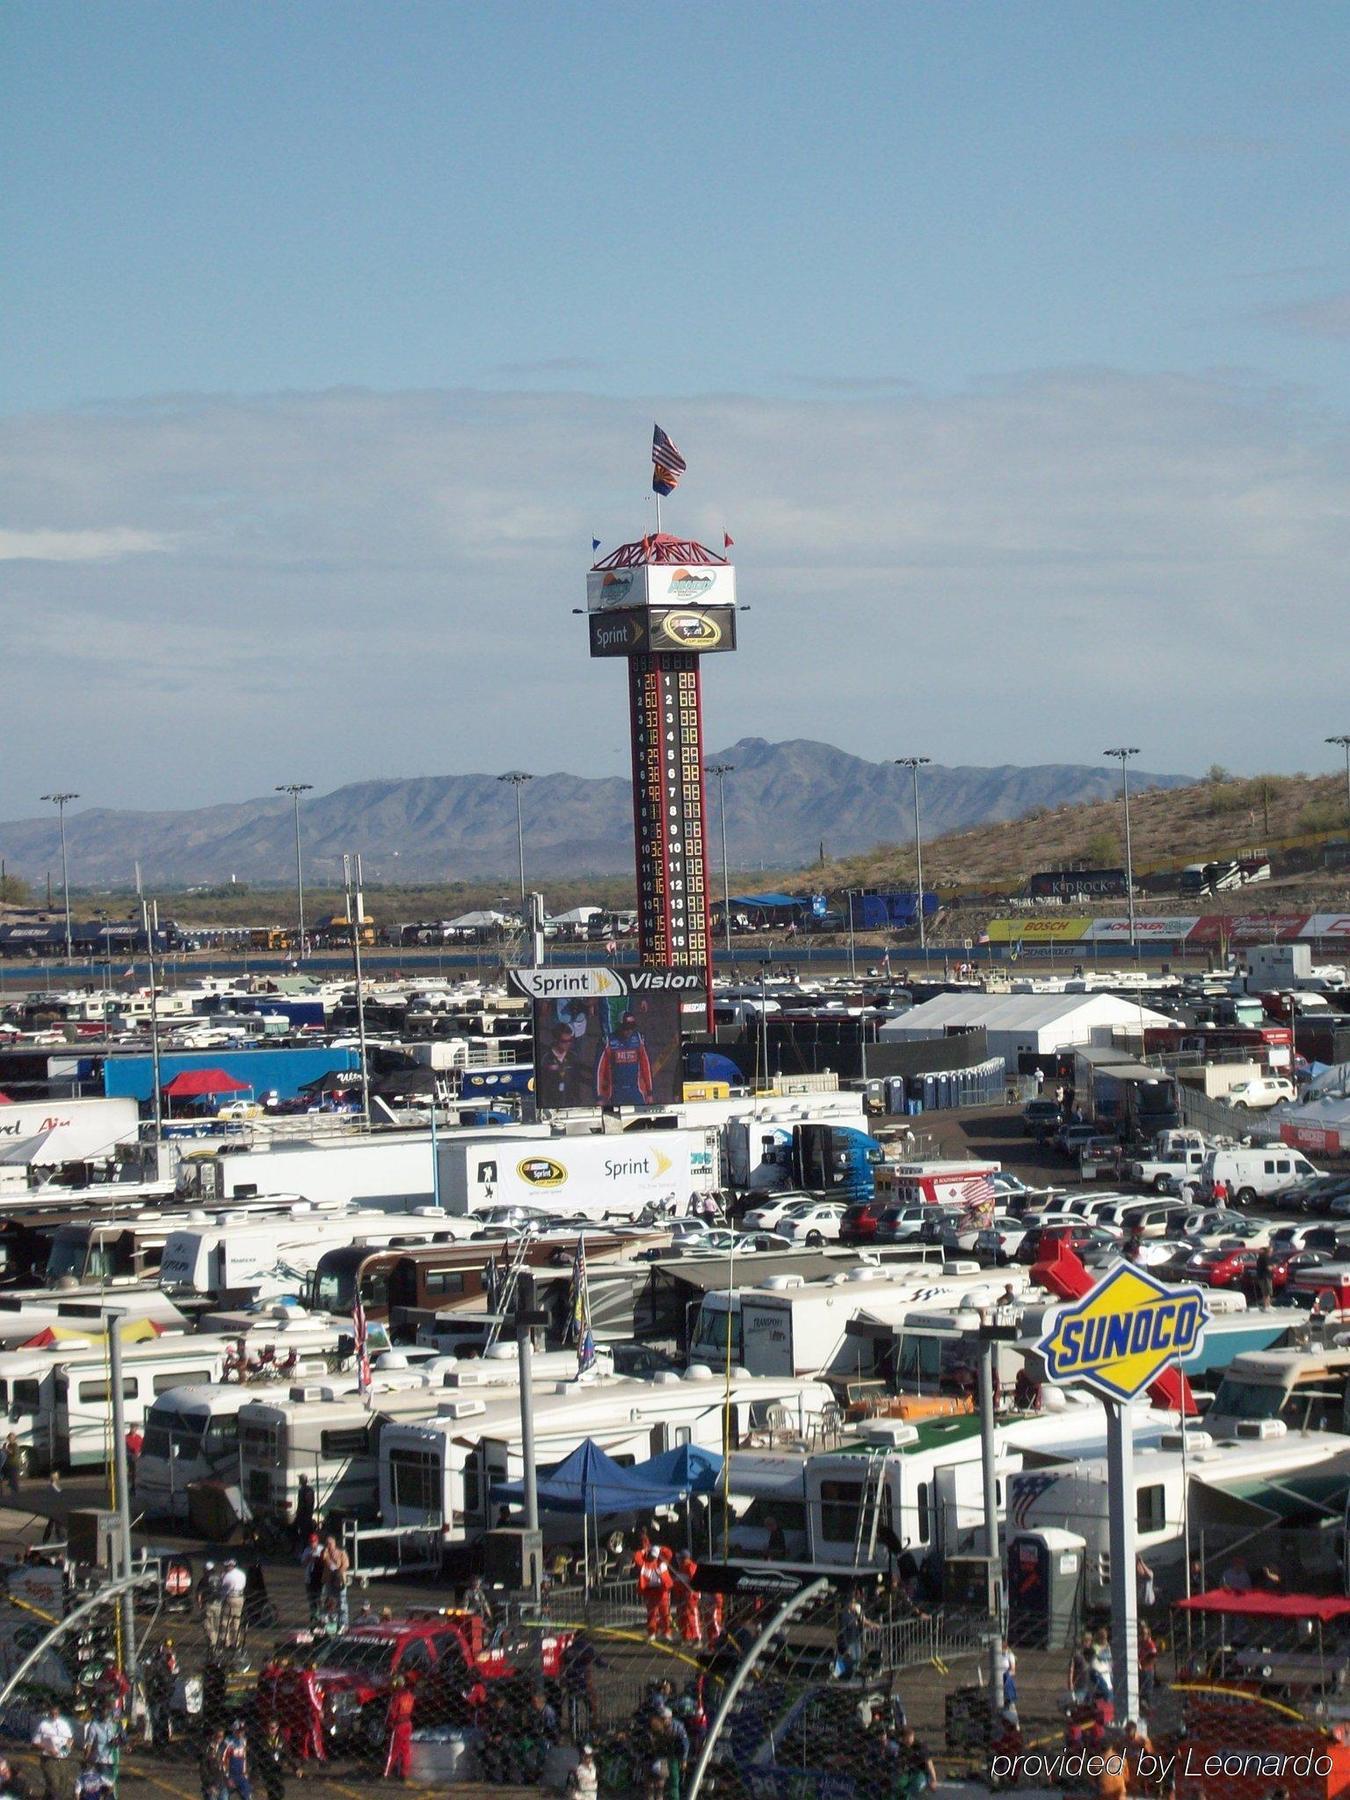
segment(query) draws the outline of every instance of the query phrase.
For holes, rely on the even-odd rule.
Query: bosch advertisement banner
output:
[[[681,1008],[687,1004],[703,1014],[703,975],[684,969],[545,968],[512,970],[509,984],[533,1001],[535,1092],[537,1107],[549,1111],[602,1106],[673,1106],[682,1097]]]
[[[736,646],[736,614],[733,606],[690,607],[667,609],[624,609],[590,613],[588,620],[589,645],[591,657],[618,657],[651,652],[684,651],[705,654],[735,650]]]

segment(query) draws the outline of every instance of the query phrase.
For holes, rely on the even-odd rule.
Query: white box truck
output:
[[[135,1143],[138,1133],[138,1105],[131,1098],[93,1098],[89,1099],[25,1101],[0,1104],[0,1153],[17,1185],[23,1185],[23,1170],[28,1166],[111,1161],[120,1145]]]
[[[715,1192],[721,1184],[717,1131],[709,1129],[608,1134],[577,1137],[479,1139],[475,1142],[443,1142],[439,1146],[441,1204],[451,1213],[470,1213],[501,1205],[524,1204],[561,1216],[593,1218],[635,1218],[647,1211],[684,1213],[692,1196]]]

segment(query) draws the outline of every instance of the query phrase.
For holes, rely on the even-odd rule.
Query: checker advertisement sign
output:
[[[1168,1365],[1190,1356],[1199,1347],[1209,1315],[1206,1294],[1201,1288],[1164,1283],[1146,1269],[1120,1261],[1084,1296],[1060,1309],[1051,1328],[1036,1346],[1044,1359],[1048,1379],[1055,1384],[1082,1383],[1113,1402],[1129,1402],[1156,1381]]]

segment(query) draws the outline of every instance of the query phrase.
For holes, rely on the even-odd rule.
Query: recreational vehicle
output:
[[[355,1208],[344,1203],[317,1206],[301,1201],[272,1213],[242,1220],[231,1212],[216,1214],[208,1225],[199,1223],[173,1231],[165,1242],[159,1282],[169,1292],[178,1289],[217,1295],[274,1288],[294,1292],[298,1281],[305,1287],[325,1253],[343,1246],[358,1256],[380,1248],[449,1243],[454,1237],[468,1235],[468,1222],[452,1220],[439,1208],[427,1207],[400,1214]],[[343,1312],[351,1314],[350,1299]]]
[[[1350,1375],[1350,1348],[1310,1349],[1287,1348],[1239,1355],[1232,1360],[1205,1416],[1205,1428],[1219,1438],[1234,1435],[1247,1421],[1281,1420],[1291,1432],[1350,1432],[1347,1385]]]

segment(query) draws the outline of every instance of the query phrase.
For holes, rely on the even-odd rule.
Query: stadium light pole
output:
[[[1325,742],[1329,745],[1341,747],[1345,753],[1346,771],[1347,806],[1347,815],[1350,819],[1350,733],[1327,736]]]
[[[312,783],[289,783],[277,786],[275,791],[290,795],[293,802],[297,887],[298,957],[303,960],[305,953],[305,931],[299,799],[302,793],[312,791]]]
[[[1132,869],[1132,846],[1128,778],[1128,762],[1140,753],[1138,747],[1122,746],[1108,749],[1103,752],[1105,756],[1119,760],[1121,765],[1123,786],[1129,943],[1137,957],[1138,950],[1136,930]]]
[[[58,791],[39,797],[43,800],[55,804],[58,810],[61,855],[66,949],[68,965],[73,959],[73,947],[70,896],[68,878],[67,844],[64,822],[65,804],[80,797],[78,793],[70,791]]]
[[[722,868],[724,888],[724,929],[725,949],[730,959],[732,949],[729,894],[729,873],[724,782],[726,775],[734,772],[735,766],[725,762],[708,765],[706,772],[716,777],[718,785],[718,798],[720,827]]]
[[[515,799],[518,848],[518,870],[520,902],[522,911],[522,926],[525,922],[526,892],[523,842],[522,789],[533,778],[531,774],[519,770],[502,774],[497,778],[500,783],[507,783],[514,789]]]
[[[927,965],[926,927],[925,923],[919,792],[919,768],[931,763],[931,758],[924,756],[908,756],[896,759],[896,765],[908,767],[912,772],[915,833],[917,896],[917,906],[919,930],[919,945]]]

